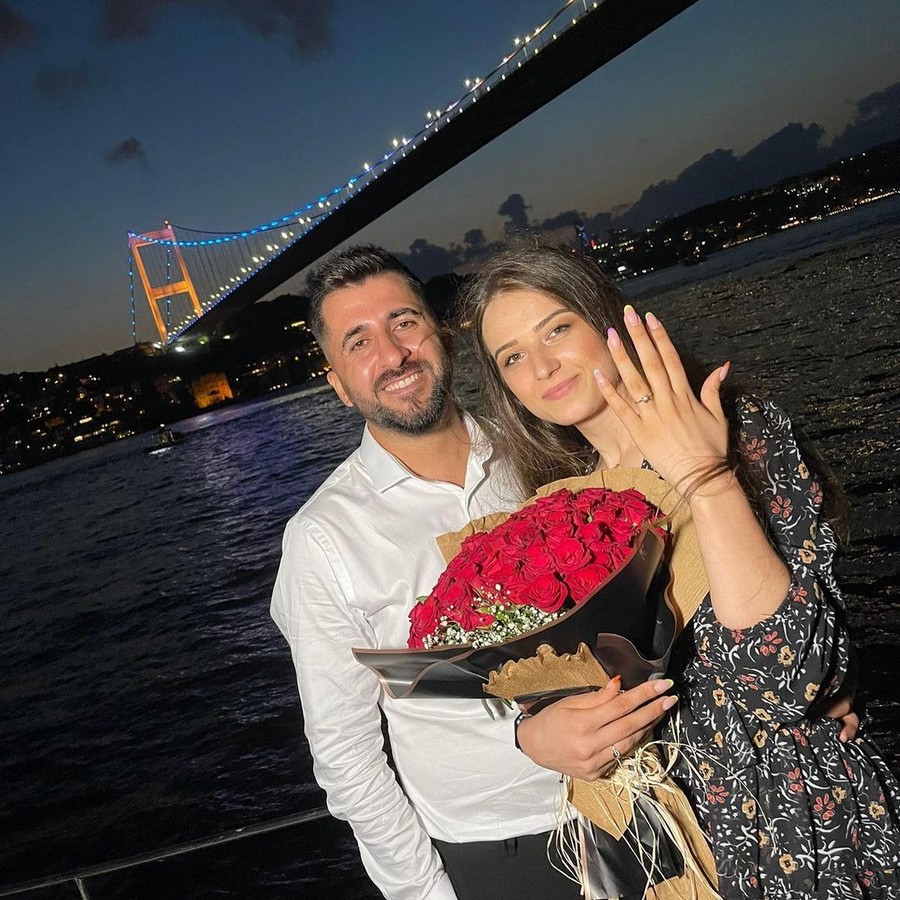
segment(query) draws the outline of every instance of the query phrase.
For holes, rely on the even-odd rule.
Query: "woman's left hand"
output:
[[[636,349],[644,374],[633,364],[615,328],[608,331],[607,346],[625,388],[622,394],[598,369],[594,373],[602,393],[609,406],[626,428],[640,451],[658,473],[683,496],[690,496],[704,476],[722,463],[728,450],[728,428],[719,393],[720,387],[729,370],[729,362],[715,369],[704,382],[699,400],[694,394],[677,351],[659,320],[651,313],[647,313],[645,326],[631,305],[625,307],[624,318],[626,329]]]

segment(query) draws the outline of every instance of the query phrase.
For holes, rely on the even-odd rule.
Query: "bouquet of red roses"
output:
[[[616,491],[590,487],[576,494],[565,488],[541,498],[514,513],[489,532],[476,532],[467,537],[428,597],[412,607],[409,647],[429,649],[438,645],[467,644],[477,648],[497,644],[552,622],[590,597],[629,559],[640,534],[655,510],[637,490]]]
[[[604,686],[612,673],[620,675],[626,688],[664,673],[674,639],[708,590],[688,509],[653,471],[613,470],[549,486],[515,513],[488,517],[437,540],[449,564],[431,593],[411,608],[409,650],[353,650],[358,660],[376,671],[386,692],[396,699],[415,696],[484,697],[485,693],[511,701],[551,700],[574,690]],[[626,845],[641,861],[647,882],[632,889],[659,900],[678,897],[715,898],[712,856],[684,795],[668,777],[666,764],[651,744],[627,760],[623,759],[613,777],[590,783],[571,780],[568,799],[583,816],[580,828],[580,871],[585,883],[618,895],[626,885],[604,863],[621,857]],[[665,520],[667,531],[653,523]]]

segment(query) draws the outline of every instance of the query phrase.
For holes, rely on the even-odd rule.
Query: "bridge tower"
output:
[[[192,281],[184,262],[182,254],[171,225],[167,222],[162,230],[141,235],[129,234],[129,247],[145,291],[153,318],[163,343],[168,343],[168,330],[160,310],[159,301],[183,294],[188,296],[197,318],[204,314]],[[158,286],[152,285],[139,251],[147,246],[156,245],[161,241],[172,242],[166,247],[173,252],[180,280],[174,281],[169,280],[166,284]]]

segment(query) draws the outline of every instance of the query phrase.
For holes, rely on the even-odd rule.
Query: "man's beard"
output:
[[[376,381],[373,390],[373,397],[364,399],[350,395],[350,399],[368,422],[380,428],[409,436],[421,435],[430,431],[442,418],[451,395],[452,371],[450,364],[446,360],[440,368],[436,368],[426,361],[403,365],[397,369],[382,373]],[[432,379],[432,392],[423,399],[411,397],[404,400],[406,409],[395,409],[382,405],[376,398],[380,386],[398,378],[402,378],[419,371],[430,374]]]

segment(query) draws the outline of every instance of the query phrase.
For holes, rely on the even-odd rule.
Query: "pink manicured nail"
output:
[[[593,372],[594,377],[599,385],[603,386],[607,384],[607,380],[603,374],[600,369],[595,369]]]
[[[608,345],[611,350],[620,350],[622,347],[622,343],[615,328],[609,328],[607,333],[608,341]]]
[[[639,317],[631,304],[624,306],[624,321],[629,326],[634,326],[640,323]]]
[[[664,693],[674,686],[674,681],[671,679],[660,679],[654,681],[654,688],[658,694]]]
[[[727,361],[721,368],[719,372],[719,379],[720,383],[724,381],[730,371],[731,366],[731,362]]]
[[[645,314],[645,319],[649,328],[654,330],[659,329],[661,324],[657,318],[651,311]]]
[[[668,696],[663,700],[661,705],[664,710],[668,710],[674,707],[678,702],[678,698],[675,696]]]

